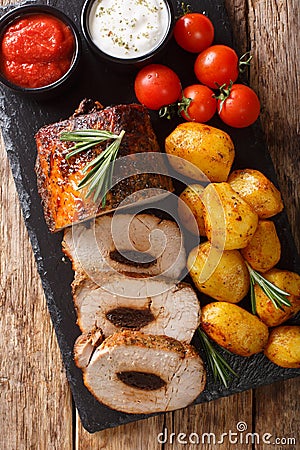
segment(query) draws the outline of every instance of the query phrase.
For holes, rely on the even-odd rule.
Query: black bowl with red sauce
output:
[[[17,93],[43,97],[47,97],[51,95],[60,93],[64,88],[68,87],[78,69],[81,52],[81,43],[79,33],[74,23],[61,11],[54,7],[47,5],[35,5],[31,4],[18,7],[11,10],[0,19],[0,82]]]

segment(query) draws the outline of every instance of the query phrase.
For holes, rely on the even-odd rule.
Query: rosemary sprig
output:
[[[201,328],[198,328],[198,332],[200,337],[201,342],[207,356],[208,362],[210,366],[214,376],[214,380],[222,383],[228,389],[228,384],[232,376],[238,376],[234,370],[230,366],[223,356],[216,350],[214,346],[205,333]]]
[[[60,136],[60,141],[68,141],[77,142],[69,149],[70,151],[66,157],[67,160],[74,156],[81,151],[85,151],[109,139],[117,139],[119,135],[116,135],[111,132],[103,130],[87,129],[83,130],[76,130],[68,132],[62,132]]]
[[[93,199],[95,203],[100,195],[102,199],[102,206],[104,209],[106,202],[106,193],[111,184],[114,164],[125,131],[123,129],[118,136],[111,132],[103,130],[88,129],[84,130],[76,130],[69,132],[62,132],[59,139],[62,141],[76,142],[69,150],[70,150],[66,157],[67,160],[79,153],[87,150],[105,141],[113,139],[113,142],[103,151],[85,166],[82,171],[85,175],[76,188],[79,190],[88,186],[88,187],[85,197],[87,198],[94,194]]]
[[[283,306],[291,307],[292,306],[290,302],[287,298],[290,294],[281,289],[262,276],[259,272],[256,271],[245,261],[247,267],[249,272],[250,278],[250,289],[251,301],[252,313],[256,315],[256,300],[254,287],[256,283],[262,290],[265,294],[272,302],[275,308],[283,310]]]

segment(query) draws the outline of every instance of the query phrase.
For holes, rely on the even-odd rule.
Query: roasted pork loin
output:
[[[73,296],[78,318],[77,323],[83,332],[88,332],[96,327],[101,330],[105,337],[123,329],[138,330],[146,334],[166,335],[185,342],[190,342],[200,322],[200,305],[196,294],[190,285],[183,283],[174,284],[166,279],[157,280],[141,278],[131,278],[115,273],[102,282],[100,286],[87,278],[81,278],[73,283]],[[117,295],[116,292],[123,292],[123,295]]]
[[[81,345],[77,346],[76,360],[82,362],[84,382],[87,387],[100,402],[114,409],[128,413],[153,413],[163,411],[169,411],[185,407],[195,400],[205,387],[206,376],[202,360],[196,351],[191,345],[182,343],[170,337],[148,335],[134,331],[123,331],[112,335],[103,341],[89,357],[82,358],[80,354]]]
[[[70,119],[42,127],[36,134],[37,155],[36,170],[38,190],[41,197],[46,222],[50,230],[54,232],[76,223],[80,222],[117,208],[125,200],[129,198],[128,202],[133,203],[145,199],[145,188],[149,197],[164,193],[173,190],[171,179],[158,173],[166,173],[166,169],[162,167],[162,160],[158,161],[156,156],[160,149],[146,108],[138,104],[118,105],[101,109],[100,105],[92,107],[93,103],[87,106],[83,105]],[[66,157],[73,142],[61,142],[60,137],[62,132],[85,129],[101,129],[118,134],[124,129],[125,134],[120,146],[117,158],[129,156],[129,158],[121,158],[118,172],[119,182],[107,193],[105,206],[93,201],[93,197],[85,198],[86,188],[77,191],[77,186],[84,176],[82,171],[85,166],[106,148],[106,142],[72,157],[67,161]],[[146,173],[140,173],[140,168],[135,168],[139,163],[138,153],[148,155],[144,169]],[[90,108],[93,112],[87,113]]]
[[[139,214],[135,215],[125,214],[99,216],[88,224],[80,224],[65,230],[62,246],[65,253],[71,259],[74,272],[85,273],[91,278],[102,276],[110,272],[122,273],[132,277],[142,274],[147,277],[158,277],[163,276],[175,280],[179,279],[186,264],[186,255],[181,230],[175,222],[170,220],[163,220],[152,214]]]
[[[89,364],[91,357],[96,348],[104,341],[104,337],[102,331],[96,327],[94,327],[87,332],[81,334],[77,339],[74,345],[74,356],[75,362],[77,366],[83,369]]]

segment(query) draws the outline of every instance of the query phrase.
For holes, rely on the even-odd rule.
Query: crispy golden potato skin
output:
[[[266,296],[258,285],[255,285],[254,289],[256,301],[256,305],[257,313],[260,318],[267,326],[272,327],[278,326],[300,311],[300,276],[296,273],[285,270],[281,270],[275,268],[263,274],[265,278],[283,290],[290,294],[288,298],[292,305],[291,307],[283,306],[283,310],[275,308],[271,300]]]
[[[203,214],[203,204],[201,200],[201,194],[203,193],[204,187],[198,184],[194,184],[187,187],[181,194],[179,198],[178,205],[178,212],[179,218],[181,222],[187,230],[196,235],[204,236],[206,235]]]
[[[217,265],[212,255],[208,261],[211,248],[210,242],[205,242],[191,251],[188,258],[187,267],[194,282],[199,291],[219,301],[224,301],[236,303],[242,300],[246,295],[250,286],[248,270],[241,255],[238,250],[225,251],[221,253],[215,253],[215,257],[221,259],[217,259]],[[208,265],[207,269],[210,271],[214,269],[213,273],[204,282],[202,278],[206,278],[206,274],[203,270],[206,263]]]
[[[241,249],[241,253],[245,260],[250,264],[253,269],[263,273],[273,268],[277,264],[280,259],[281,253],[281,245],[276,230],[276,228],[273,222],[268,220],[259,220],[258,225],[254,234],[248,245],[245,248]]]
[[[201,198],[204,205],[204,220],[207,238],[215,245],[226,250],[240,249],[247,246],[252,238],[256,230],[258,222],[258,215],[252,209],[232,188],[227,182],[220,183],[210,183],[204,190]]]
[[[234,158],[235,154],[233,142],[228,134],[223,131],[205,124],[190,122],[186,122],[178,125],[175,129],[165,140],[165,149],[167,154],[176,156],[183,159],[176,161],[170,157],[170,163],[176,171],[196,180],[203,181],[214,181],[218,182],[227,180]],[[189,163],[193,164],[202,171],[204,176]]]
[[[281,326],[272,330],[270,334],[269,340],[264,352],[265,356],[271,361],[277,365],[286,368],[300,368],[300,326]]]
[[[260,171],[252,169],[246,169],[242,170],[237,170],[231,173],[228,179],[228,182],[232,187],[253,209],[259,216],[259,218],[265,219],[273,216],[279,213],[284,207],[280,193],[271,181],[263,174]]]
[[[207,335],[220,345],[233,353],[247,357],[263,351],[267,344],[269,334],[268,327],[255,316],[237,305],[225,302],[215,302],[204,306],[202,309],[201,320],[201,328],[205,331]]]

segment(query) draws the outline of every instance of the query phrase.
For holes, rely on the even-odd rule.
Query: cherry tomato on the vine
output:
[[[183,91],[183,103],[187,102],[188,106],[181,110],[181,114],[184,119],[188,121],[193,121],[197,122],[204,123],[211,119],[216,112],[217,105],[217,101],[214,97],[214,92],[206,86],[197,84],[186,87]],[[191,99],[189,103],[188,99]]]
[[[212,44],[214,37],[214,28],[212,23],[208,17],[203,14],[199,13],[187,13],[178,19],[175,25],[174,30],[174,37],[179,46],[180,46],[185,50],[194,53],[199,53],[201,52]]]
[[[162,107],[173,103],[177,101],[181,98],[181,83],[179,78],[175,72],[167,66],[160,64],[151,64],[146,66],[139,71],[135,79],[134,87],[136,96],[139,102],[146,106],[148,109],[158,110]]]
[[[204,84],[213,89],[215,89],[219,86],[230,83],[230,81],[235,82],[239,74],[239,60],[235,51],[230,47],[223,45],[215,45],[210,47],[209,47],[199,54],[195,62],[194,68],[195,74],[199,81]]]
[[[222,121],[228,125],[237,128],[244,128],[254,123],[258,118],[260,111],[260,102],[255,92],[248,86],[240,84],[234,84],[227,89],[224,89],[226,98],[218,100],[218,113]]]

